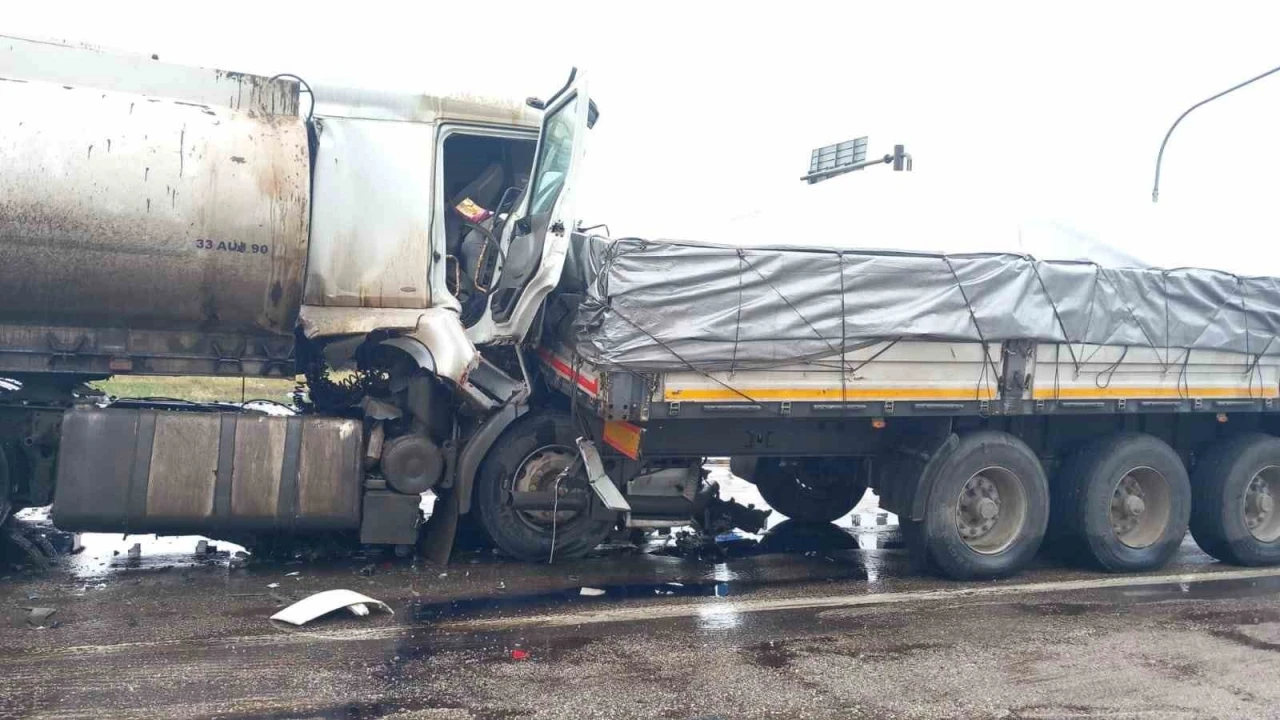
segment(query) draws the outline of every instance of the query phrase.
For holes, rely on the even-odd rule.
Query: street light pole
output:
[[[1194,110],[1208,103],[1275,73],[1280,72],[1280,67],[1276,67],[1205,99],[1193,105],[1181,114],[1174,122],[1165,135],[1160,147],[1156,162],[1155,175],[1152,194],[1153,203],[1158,202],[1158,197],[1161,165],[1164,151],[1171,135],[1182,120]]]

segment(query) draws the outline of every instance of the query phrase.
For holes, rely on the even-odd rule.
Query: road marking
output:
[[[452,634],[520,628],[544,628],[685,618],[697,618],[714,623],[716,618],[729,618],[743,614],[792,610],[822,610],[985,597],[1144,586],[1185,584],[1280,577],[1280,567],[1148,576],[1130,576],[919,591],[808,598],[741,600],[733,601],[708,598],[703,601],[672,604],[645,604],[619,608],[601,607],[577,612],[451,621],[421,625],[394,625],[336,630],[312,630],[276,627],[277,632],[233,637],[179,639],[61,647],[39,647],[0,654],[0,666],[15,666],[48,659],[112,655],[132,652],[152,653],[170,650],[189,652],[196,648],[265,648],[317,643],[397,640],[418,633],[429,633],[430,639],[441,640],[440,630]]]
[[[804,598],[712,601],[637,607],[607,608],[563,614],[548,614],[440,623],[437,629],[454,631],[502,629],[521,627],[554,627],[695,617],[705,618],[711,615],[730,615],[791,610],[834,609],[873,605],[896,604],[1009,595],[1195,583],[1280,577],[1280,568],[1255,569],[1152,576],[1133,576],[918,591]]]

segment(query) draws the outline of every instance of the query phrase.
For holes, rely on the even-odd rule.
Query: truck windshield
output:
[[[571,162],[576,124],[578,97],[574,97],[554,111],[546,123],[546,128],[536,164],[536,174],[532,182],[529,215],[536,215],[548,212],[553,208],[562,188]]]

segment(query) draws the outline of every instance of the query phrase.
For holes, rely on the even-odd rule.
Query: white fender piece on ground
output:
[[[299,626],[338,610],[345,608],[358,617],[369,616],[369,607],[373,606],[393,615],[393,611],[386,603],[344,588],[317,593],[295,603],[273,615],[271,619]]]

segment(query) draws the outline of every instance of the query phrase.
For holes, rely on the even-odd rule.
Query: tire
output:
[[[1044,471],[1034,452],[1018,438],[1003,432],[981,431],[963,436],[952,448],[945,448],[925,468],[920,481],[922,490],[927,489],[922,521],[905,523],[903,533],[916,567],[935,568],[941,575],[958,580],[998,578],[1017,573],[1033,559],[1045,535],[1049,511],[1049,490]],[[982,496],[979,490],[988,485],[996,487],[996,512],[986,532],[966,537],[962,536],[960,512],[963,503],[968,518],[975,503],[972,498]],[[971,529],[966,520],[966,533]]]
[[[543,461],[547,456],[546,448],[563,448],[563,453],[576,454],[575,441],[579,434],[568,416],[556,413],[526,415],[501,436],[482,463],[476,478],[474,510],[483,529],[501,551],[520,560],[543,562],[581,557],[603,542],[615,525],[615,521],[591,518],[589,512],[531,513],[513,509],[508,501],[508,494],[529,461]],[[580,470],[567,480],[586,487],[585,477]]]
[[[1246,518],[1248,497],[1251,484],[1256,478],[1274,488],[1280,480],[1280,439],[1260,434],[1249,434],[1228,440],[1215,446],[1200,459],[1193,471],[1191,481],[1193,495],[1190,525],[1191,532],[1198,545],[1207,553],[1223,562],[1248,566],[1280,565],[1280,537],[1267,539],[1280,525],[1280,509],[1272,507],[1267,525],[1250,530]]]
[[[816,460],[800,461],[800,466],[780,464],[775,458],[762,458],[754,471],[754,481],[761,496],[771,508],[793,520],[806,523],[830,523],[850,513],[866,492],[867,483],[850,463],[830,463]],[[833,473],[819,477],[812,477],[818,473]],[[809,471],[811,478],[805,476],[805,470]]]
[[[1088,444],[1073,454],[1057,476],[1052,492],[1051,547],[1062,557],[1080,557],[1111,573],[1154,570],[1165,565],[1178,549],[1186,533],[1191,510],[1191,485],[1186,469],[1177,453],[1166,443],[1150,434],[1117,433]]]
[[[3,525],[8,518],[12,509],[11,496],[10,470],[6,454],[5,444],[0,443],[0,525]]]
[[[904,545],[907,549],[911,570],[918,573],[932,575],[941,575],[945,574],[931,558],[928,549],[927,541],[924,530],[924,522],[912,520],[905,517],[899,517],[899,531],[902,536]]]

